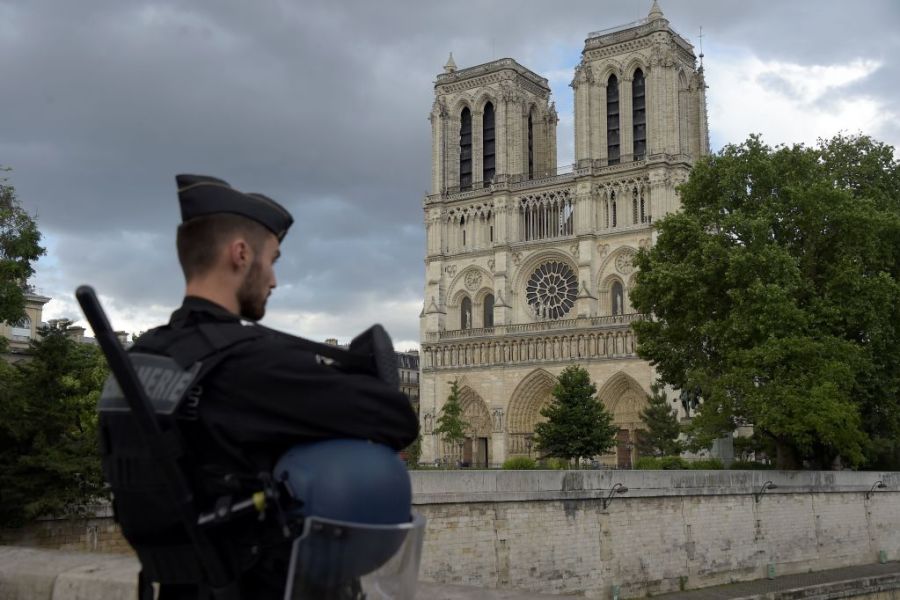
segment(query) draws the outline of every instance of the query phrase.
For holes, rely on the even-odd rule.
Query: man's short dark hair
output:
[[[204,274],[212,268],[223,245],[239,236],[243,237],[258,255],[268,235],[273,235],[266,227],[252,220],[235,214],[219,213],[192,219],[179,225],[176,238],[178,256],[186,281]]]

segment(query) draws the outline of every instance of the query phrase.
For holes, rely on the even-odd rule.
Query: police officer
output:
[[[416,439],[418,422],[407,398],[395,387],[370,373],[321,358],[311,342],[256,325],[265,313],[267,299],[276,285],[274,266],[280,255],[280,244],[294,220],[287,210],[265,195],[240,192],[218,178],[195,175],[176,176],[182,220],[177,232],[178,257],[186,280],[186,294],[182,305],[172,314],[169,323],[141,335],[132,350],[194,360],[215,365],[204,374],[178,424],[185,447],[189,476],[195,484],[198,506],[210,505],[225,494],[242,495],[258,489],[258,473],[271,472],[278,458],[297,443],[334,438],[366,439],[399,450]],[[212,536],[240,566],[241,597],[262,599],[283,597],[289,545],[273,523],[244,518],[217,527]],[[197,598],[196,586],[162,586],[160,598]]]

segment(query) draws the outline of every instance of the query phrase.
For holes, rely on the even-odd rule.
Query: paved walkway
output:
[[[835,594],[835,597],[848,595],[841,592],[882,585],[888,585],[892,588],[900,588],[900,562],[891,562],[884,564],[874,564],[834,569],[824,571],[781,576],[774,579],[763,579],[660,595],[653,598],[668,600],[733,600],[763,596],[770,594],[782,599],[820,597]],[[809,589],[822,586],[821,594]]]

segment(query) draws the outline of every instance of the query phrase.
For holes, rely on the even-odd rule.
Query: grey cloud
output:
[[[220,0],[209,2],[86,0],[68,2],[0,0],[0,71],[3,75],[4,118],[0,121],[0,163],[14,167],[12,178],[26,207],[38,214],[42,229],[58,239],[59,256],[41,263],[39,277],[62,291],[85,279],[97,282],[124,307],[177,302],[182,282],[174,260],[174,229],[178,219],[173,174],[184,171],[217,174],[241,189],[264,192],[287,205],[298,219],[285,243],[274,304],[281,312],[325,310],[348,315],[375,297],[390,299],[420,293],[423,275],[422,195],[430,184],[430,111],[434,78],[452,49],[460,68],[507,55],[540,72],[573,68],[587,32],[643,18],[651,2],[579,0],[551,6],[538,0],[439,3],[408,0],[389,2],[264,1]],[[884,61],[883,70],[854,89],[877,97],[898,114],[898,4],[888,1],[868,2],[851,12],[844,1],[803,2],[662,0],[661,5],[673,26],[695,43],[701,24],[710,45],[746,49],[763,58],[819,65],[865,57]],[[571,158],[571,127],[560,124],[560,161]],[[404,316],[404,334],[415,337],[416,312]],[[568,99],[560,111],[572,111],[565,80],[554,94]]]

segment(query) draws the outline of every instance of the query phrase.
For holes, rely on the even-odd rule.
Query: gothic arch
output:
[[[476,110],[483,113],[485,105],[489,102],[493,104],[495,111],[497,110],[498,105],[498,101],[494,94],[486,90],[480,93],[476,100],[472,104]]]
[[[646,78],[649,68],[641,56],[634,56],[629,61],[623,72],[628,78],[633,79],[635,73],[639,68],[643,73]]]
[[[472,265],[462,269],[452,280],[447,288],[448,292],[447,297],[451,299],[450,305],[457,305],[463,294],[470,296],[473,300],[476,300],[475,293],[468,290],[465,285],[465,279],[468,273],[480,273],[481,279],[476,288],[477,289],[484,287],[493,287],[493,275],[487,270],[479,266]]]
[[[530,434],[534,432],[534,425],[545,420],[540,413],[541,408],[551,402],[551,393],[557,382],[557,378],[544,369],[536,369],[523,379],[516,388],[510,399],[507,414],[507,432],[514,434]]]
[[[640,417],[640,413],[647,404],[647,393],[634,378],[620,370],[608,380],[599,391],[598,396],[600,400],[613,416],[613,423],[620,428],[627,429],[639,429],[643,427]]]
[[[679,90],[687,90],[689,87],[688,81],[686,77],[683,69],[679,69],[678,74]]]
[[[492,429],[492,423],[490,414],[487,405],[480,395],[471,388],[467,386],[460,389],[460,405],[462,409],[462,417],[465,422],[469,424],[469,428],[467,432],[468,437],[476,438],[490,437]]]
[[[458,98],[453,105],[452,109],[451,114],[454,119],[459,119],[461,113],[464,108],[468,108],[473,112],[473,103],[471,98],[467,96],[463,95]]]
[[[637,253],[638,249],[629,245],[622,245],[617,248],[608,254],[606,258],[602,262],[597,272],[596,281],[601,282],[606,280],[610,275],[619,273],[615,269],[615,262],[619,255],[626,253]],[[621,280],[622,275],[619,275]]]
[[[599,82],[599,85],[606,86],[611,75],[615,75],[621,81],[623,71],[621,65],[615,61],[610,61],[596,69],[594,74],[599,76],[595,80]]]

